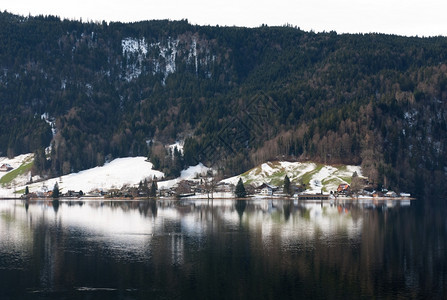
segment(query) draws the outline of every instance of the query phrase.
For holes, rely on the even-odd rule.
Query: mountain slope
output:
[[[3,12],[0,16],[0,78],[0,155],[12,157],[22,153],[35,152],[34,173],[58,176],[102,165],[113,158],[132,156],[149,156],[151,161],[169,177],[176,177],[183,168],[200,162],[217,168],[226,176],[239,174],[264,162],[284,159],[336,164],[361,164],[363,173],[377,186],[396,187],[416,193],[445,192],[447,141],[447,41],[445,37],[426,38],[411,38],[377,34],[355,35],[338,35],[334,32],[317,34],[290,27],[268,27],[250,28],[193,26],[184,21],[150,21],[127,24],[119,23],[83,23],[50,16],[22,17]],[[167,152],[163,145],[185,138],[184,153],[176,156]],[[53,147],[47,161],[43,151],[50,143]],[[55,125],[54,131],[47,122],[49,118]]]

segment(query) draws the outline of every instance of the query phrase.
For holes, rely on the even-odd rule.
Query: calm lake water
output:
[[[233,200],[155,201],[46,201],[0,200],[0,299],[98,299],[102,298],[135,299],[295,299],[398,298],[447,299],[447,209],[443,202],[423,201],[344,203],[309,203],[283,199],[237,201]]]

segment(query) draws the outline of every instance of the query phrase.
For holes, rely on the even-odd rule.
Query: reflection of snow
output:
[[[357,243],[361,237],[363,218],[369,214],[361,214],[361,205],[356,207],[357,213],[353,215],[352,207],[348,205],[336,205],[274,199],[276,200],[247,200],[244,204],[242,211],[238,211],[235,200],[215,200],[211,202],[206,200],[160,201],[154,202],[156,213],[147,201],[61,201],[56,210],[52,201],[31,201],[26,209],[24,201],[0,201],[0,254],[5,252],[16,253],[18,257],[26,258],[33,250],[34,236],[33,228],[48,228],[55,225],[68,239],[75,238],[81,239],[86,243],[98,244],[105,249],[119,253],[133,253],[130,259],[141,260],[147,259],[147,255],[157,249],[169,252],[167,256],[173,264],[184,265],[185,251],[192,239],[198,244],[210,234],[218,234],[237,233],[242,227],[242,233],[253,237],[252,241],[259,240],[266,248],[277,244],[286,249],[294,249],[312,247],[318,242],[322,242],[330,246],[340,242],[350,242]]]

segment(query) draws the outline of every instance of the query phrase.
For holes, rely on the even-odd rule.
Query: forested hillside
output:
[[[0,156],[10,156],[30,152],[36,152],[35,173],[57,176],[103,164],[107,159],[127,156],[148,155],[157,167],[174,176],[185,166],[201,162],[215,165],[225,176],[240,173],[270,159],[307,160],[326,163],[361,164],[364,173],[374,185],[422,193],[445,191],[447,138],[447,37],[415,38],[376,34],[339,35],[334,32],[316,34],[287,26],[250,28],[194,26],[185,21],[150,21],[127,24],[119,23],[83,23],[50,16],[24,17],[2,12],[0,16]],[[167,153],[162,145],[179,139],[185,140],[184,153]],[[50,156],[45,160],[44,149],[52,144]]]

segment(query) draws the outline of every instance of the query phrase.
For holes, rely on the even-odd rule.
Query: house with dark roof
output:
[[[7,172],[13,169],[13,167],[11,165],[7,164],[2,164],[0,167],[0,171],[5,172]]]
[[[259,194],[267,196],[272,196],[274,192],[278,189],[276,186],[265,183],[262,184],[262,185],[257,188]]]

